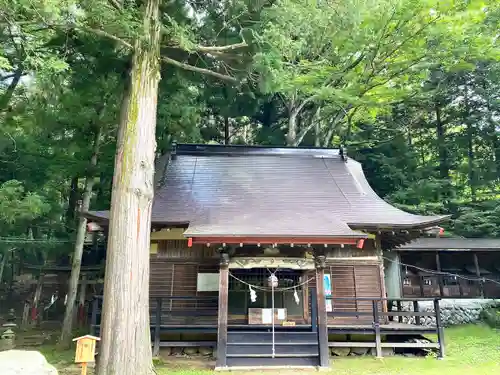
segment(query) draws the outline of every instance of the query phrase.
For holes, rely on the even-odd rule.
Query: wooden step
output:
[[[298,357],[319,356],[318,344],[314,345],[275,345],[275,355],[281,357]],[[244,357],[261,356],[272,356],[272,344],[268,345],[247,345],[243,346],[237,345],[228,345],[227,350],[227,355]]]
[[[285,367],[289,368],[298,367],[315,367],[319,365],[319,357],[279,357],[275,358],[267,357],[227,357],[227,366],[232,368],[259,367]]]
[[[246,332],[228,332],[228,343],[253,342],[258,342],[271,343],[273,339],[273,332]],[[318,336],[316,332],[298,332],[274,332],[274,338],[275,342],[288,343],[292,344],[296,342],[317,342]]]
[[[289,346],[296,345],[313,345],[317,346],[318,345],[318,341],[304,340],[302,341],[295,341],[289,342],[279,341],[275,341],[275,345],[285,345]],[[258,342],[252,341],[254,342],[228,342],[227,345],[243,345],[241,346],[250,345],[261,345],[265,346],[272,345],[272,341],[270,342]]]
[[[228,354],[226,355],[229,359],[229,357],[238,358],[273,358],[273,355],[269,353],[264,353],[260,354],[247,354],[243,355],[237,354]],[[275,353],[274,358],[301,358],[318,357],[318,354],[309,354],[311,355],[303,354],[283,354]]]

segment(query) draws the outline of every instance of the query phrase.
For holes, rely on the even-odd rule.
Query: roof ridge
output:
[[[186,143],[182,144],[173,144],[173,153],[177,155],[201,155],[205,156],[216,155],[241,156],[255,155],[270,156],[282,156],[305,157],[341,158],[341,154],[340,149],[313,147],[270,146],[254,145],[233,145],[211,144],[197,144]]]

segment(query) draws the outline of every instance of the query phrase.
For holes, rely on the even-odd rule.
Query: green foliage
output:
[[[14,180],[10,180],[0,185],[0,222],[1,234],[5,234],[8,233],[8,229],[12,229],[13,225],[19,225],[32,222],[33,220],[42,215],[49,209],[48,205],[41,196],[35,193],[26,192],[21,182]]]
[[[228,132],[230,142],[270,145],[298,144],[330,146],[347,145],[349,154],[361,162],[374,189],[393,204],[413,212],[451,214],[453,219],[446,229],[463,236],[500,236],[498,207],[500,170],[500,140],[499,136],[500,98],[498,33],[500,18],[500,6],[496,1],[373,0],[322,2],[279,0],[274,2],[242,0],[228,2],[176,0],[162,3],[162,55],[185,65],[162,65],[157,114],[157,155],[167,152],[172,142],[224,142]],[[90,172],[97,177],[91,208],[108,209],[109,205],[118,118],[129,70],[131,45],[142,36],[141,8],[135,2],[49,0],[0,1],[0,185],[16,179],[26,191],[21,197],[38,197],[45,207],[33,217],[17,221],[9,235],[32,233],[35,238],[66,241],[71,239],[84,179]],[[103,130],[97,168],[88,170],[96,128]],[[222,52],[207,48],[244,42],[248,46]],[[289,140],[291,115],[295,115],[296,137]],[[226,76],[222,81],[199,69],[205,69]],[[14,78],[19,70],[21,79],[15,84]],[[438,135],[438,111],[442,133]]]

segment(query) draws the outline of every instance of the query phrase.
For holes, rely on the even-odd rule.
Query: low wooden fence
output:
[[[443,358],[445,354],[444,347],[444,332],[440,312],[439,299],[411,298],[392,299],[382,298],[366,298],[360,297],[356,298],[327,296],[326,299],[331,301],[332,311],[327,312],[328,317],[337,318],[353,317],[362,318],[362,324],[328,325],[328,333],[359,334],[374,335],[374,342],[329,342],[328,347],[364,347],[375,348],[377,357],[382,357],[382,348],[405,348],[438,349],[438,358]],[[398,342],[382,341],[382,336],[399,335],[417,336],[425,334],[437,334],[437,343],[430,342],[426,343],[418,342]],[[347,311],[340,309],[336,309],[336,303],[350,301],[371,306],[370,311],[366,308],[362,311]],[[434,310],[423,312],[419,311],[419,301],[433,301]],[[436,323],[424,326],[421,321],[423,317],[430,317]],[[410,303],[413,307],[413,311],[403,311],[403,302]],[[408,322],[403,323],[404,316]],[[389,311],[387,306],[393,306]]]

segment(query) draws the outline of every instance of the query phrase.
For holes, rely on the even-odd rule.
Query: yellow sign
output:
[[[87,371],[87,363],[95,361],[95,354],[96,342],[101,340],[99,338],[94,336],[87,335],[73,339],[77,343],[75,355],[75,363],[82,363],[82,375],[86,375]]]

